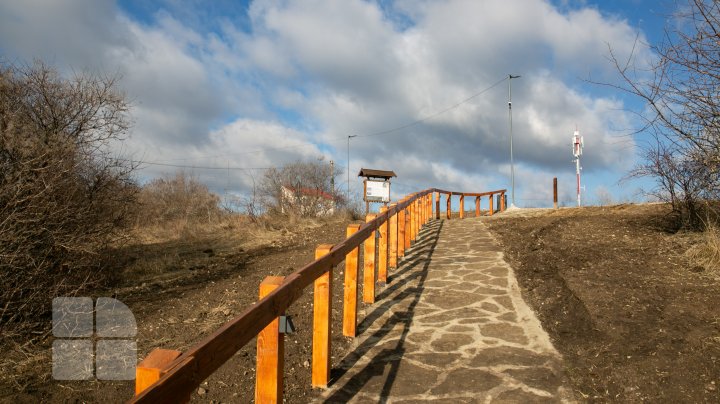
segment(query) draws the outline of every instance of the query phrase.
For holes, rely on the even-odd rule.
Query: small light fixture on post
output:
[[[516,78],[520,78],[520,75],[516,75],[508,74],[508,100],[509,122],[510,144],[511,173],[511,207],[515,207],[515,192],[514,169],[513,144],[512,115],[512,107],[511,84],[511,80]]]

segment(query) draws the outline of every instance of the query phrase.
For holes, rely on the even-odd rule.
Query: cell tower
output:
[[[577,199],[578,207],[582,206],[581,205],[581,172],[582,168],[580,162],[580,157],[582,154],[584,144],[583,137],[580,135],[578,130],[576,129],[574,133],[572,141],[573,145],[573,156],[576,158],[572,161],[576,164],[577,188]]]

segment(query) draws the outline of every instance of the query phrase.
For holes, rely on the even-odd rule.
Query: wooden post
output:
[[[404,250],[409,249],[411,245],[412,227],[412,204],[409,204],[405,211],[405,219],[406,223],[405,228],[405,239]]]
[[[366,198],[367,194],[367,179],[366,177],[363,181],[363,199],[365,202],[366,212],[366,216],[369,212],[369,202]]]
[[[314,285],[313,322],[312,369],[312,387],[326,388],[329,381],[331,363],[330,358],[331,328],[332,298],[331,294],[332,286],[332,268],[315,280]],[[330,244],[321,244],[316,248],[315,255],[315,260],[329,253],[332,247]]]
[[[414,199],[410,206],[410,241],[411,245],[414,240],[415,240],[416,228],[417,221],[416,220],[416,211],[417,205],[415,200]]]
[[[419,197],[415,202],[415,219],[416,224],[415,225],[414,240],[417,240],[422,224],[422,197]]]
[[[379,249],[378,256],[378,282],[385,284],[387,283],[388,255],[388,249],[389,245],[388,238],[388,230],[389,224],[387,219],[380,227],[378,249]],[[382,214],[386,213],[388,209],[385,205],[380,210],[381,215]]]
[[[421,204],[420,202],[421,198],[417,198],[415,201],[414,206],[414,224],[413,241],[416,241],[420,230],[421,219],[420,221],[421,213]]]
[[[343,336],[356,337],[357,313],[358,283],[358,268],[359,246],[352,250],[346,255],[345,264],[344,289],[343,322]],[[348,238],[359,230],[360,224],[355,224],[347,225],[346,235]]]
[[[506,209],[506,195],[505,193],[501,193],[501,212],[504,212]]]
[[[475,200],[475,216],[478,217],[480,216],[480,197],[476,197]]]
[[[283,403],[283,398],[284,346],[284,335],[279,333],[279,320],[276,318],[258,334],[257,341],[256,381],[255,396],[255,403]],[[282,284],[284,277],[272,276],[267,276],[260,285],[259,298],[262,299]]]
[[[398,258],[398,212],[394,213],[389,220],[389,234],[388,238],[389,246],[389,262],[388,264],[389,268],[397,268]],[[394,203],[390,205],[390,208],[394,208],[398,204]]]
[[[371,235],[364,241],[364,259],[363,282],[363,302],[371,304],[375,302],[375,254],[376,248],[375,231],[373,231]],[[376,218],[376,214],[368,214],[366,217],[366,222],[370,222]]]
[[[493,199],[494,195],[492,194],[490,194],[489,199],[489,214],[491,217],[494,213],[494,206],[493,208],[494,203]]]
[[[446,215],[448,220],[452,219],[451,218],[451,199],[452,195],[453,194],[449,193],[447,195],[447,202]]]
[[[459,210],[460,208],[459,216],[461,219],[464,218],[464,198],[465,196],[461,194],[460,196],[459,203]]]
[[[405,257],[405,243],[406,221],[406,209],[401,209],[398,213],[397,221],[398,225],[398,242],[397,249],[398,257]],[[404,202],[404,198],[401,202]]]
[[[427,224],[431,215],[431,201],[429,201],[429,198],[431,198],[431,194],[426,194],[426,195],[423,200],[424,204],[424,210],[423,225]]]
[[[436,193],[435,206],[435,211],[436,209],[435,216],[438,221],[440,218],[440,195],[442,195],[438,192]]]
[[[422,197],[418,197],[415,201],[416,212],[415,219],[416,224],[415,228],[414,239],[416,239],[422,225]]]
[[[138,395],[162,377],[168,371],[167,366],[181,355],[181,351],[156,348],[149,353],[148,356],[139,363],[136,368],[135,391],[135,395]]]
[[[557,177],[554,177],[553,180],[553,201],[554,209],[558,209],[558,200],[557,181]]]
[[[425,224],[429,223],[430,220],[432,216],[432,193],[428,193],[425,198]]]

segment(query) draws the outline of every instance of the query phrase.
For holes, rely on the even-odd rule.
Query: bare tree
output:
[[[0,66],[0,282],[3,286],[0,292],[0,326],[3,338],[46,323],[42,316],[48,313],[52,296],[74,293],[85,284],[96,282],[106,274],[105,267],[108,248],[121,234],[119,230],[126,224],[136,190],[131,177],[133,167],[123,160],[111,158],[108,143],[122,138],[129,128],[128,105],[123,95],[117,92],[115,78],[80,75],[66,80],[44,64],[37,63],[28,67]]]
[[[342,173],[341,169],[323,161],[323,160],[311,162],[295,162],[280,168],[274,168],[267,170],[259,185],[259,190],[262,197],[265,210],[269,212],[280,212],[304,216],[315,216],[328,211],[329,207],[335,208],[345,202],[340,193],[333,189],[334,178]]]
[[[647,145],[644,153],[645,161],[631,174],[636,175],[648,175],[656,178],[658,187],[655,194],[664,200],[671,202],[674,209],[679,213],[683,225],[696,226],[700,223],[700,209],[706,200],[716,200],[720,194],[720,184],[718,174],[720,167],[720,40],[720,2],[709,0],[684,0],[676,2],[677,12],[670,20],[663,42],[649,47],[657,56],[656,62],[650,62],[649,69],[642,69],[633,63],[633,56],[622,62],[611,50],[611,57],[622,79],[622,84],[617,87],[643,100],[646,107],[638,113],[645,123],[642,131],[650,133],[654,140]]]
[[[143,186],[138,198],[141,208],[138,212],[136,220],[143,224],[158,224],[170,221],[203,222],[211,222],[220,218],[224,213],[220,206],[220,197],[209,190],[207,186],[194,177],[180,170],[172,176],[168,175],[155,179]]]

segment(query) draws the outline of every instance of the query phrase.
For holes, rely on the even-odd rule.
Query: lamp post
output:
[[[512,107],[511,84],[511,80],[516,78],[520,78],[520,75],[516,75],[508,74],[508,100],[509,122],[510,146],[511,172],[511,207],[515,207],[515,192],[514,169],[513,144],[512,117]]]
[[[358,136],[356,135],[348,135],[347,140],[347,199],[349,204],[350,194],[350,139]]]

